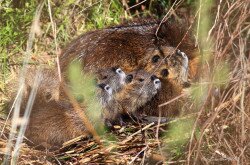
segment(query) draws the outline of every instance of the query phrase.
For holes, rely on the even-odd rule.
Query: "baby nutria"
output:
[[[52,146],[56,146],[60,145],[64,142],[81,135],[86,134],[86,130],[84,125],[82,121],[74,110],[68,99],[64,100],[60,99],[59,101],[55,100],[55,99],[51,101],[41,105],[39,101],[35,101],[31,114],[30,119],[26,133],[26,136],[35,144],[40,144],[46,147]],[[117,91],[120,89],[125,82],[126,75],[121,69],[116,67],[101,69],[96,75],[99,83],[102,83],[97,85],[96,94],[98,100],[102,108],[106,107],[111,99],[113,94],[112,88],[103,82],[112,84]],[[44,83],[48,83],[47,80],[51,79],[52,82],[55,78],[47,75],[46,79],[41,81]],[[39,95],[36,97],[40,98]],[[37,94],[41,94],[40,92]],[[85,108],[84,106],[81,107]]]
[[[22,106],[26,106],[27,101],[31,90],[33,86],[34,80],[36,73],[41,72],[40,75],[40,80],[37,92],[37,96],[34,103],[37,104],[44,104],[54,100],[58,101],[60,98],[60,100],[64,99],[68,100],[61,88],[61,81],[60,83],[58,72],[53,68],[44,68],[38,69],[34,68],[29,68],[25,77],[25,82],[24,93],[22,101],[23,102]],[[101,69],[94,73],[99,83],[103,83],[110,84],[111,87],[116,91],[120,90],[121,86],[125,83],[125,79],[126,75],[120,68],[116,67],[111,67],[113,68],[105,68]],[[11,88],[17,89],[17,85],[18,83],[17,81],[11,84]],[[14,97],[15,99],[16,92],[11,93],[13,99]],[[24,110],[24,107],[20,109]],[[13,101],[10,102],[13,103]]]
[[[110,68],[104,68],[100,69],[95,73],[98,83],[102,83],[107,84],[112,88],[113,92],[118,92],[122,87],[125,83],[126,74],[125,74],[121,68],[117,67],[114,67]]]
[[[161,82],[160,81],[156,76],[149,73],[143,70],[137,70],[128,75],[126,79],[127,80],[125,85],[124,86],[121,91],[115,94],[113,99],[109,102],[105,109],[105,113],[104,117],[106,122],[105,123],[109,126],[111,125],[118,120],[119,120],[120,124],[122,124],[121,115],[124,114],[129,114],[137,117],[138,116],[137,111],[137,109],[141,107],[151,100],[154,95],[158,92],[161,86]]]
[[[54,69],[55,68],[29,68],[25,76],[24,81],[23,93],[21,107],[21,114],[23,114],[30,95],[30,93],[33,87],[36,74],[40,75],[39,76],[38,86],[37,93],[35,98],[34,103],[40,106],[54,100],[59,100],[60,94],[59,90],[60,86],[60,84],[58,74]],[[18,90],[18,85],[19,83],[17,79],[8,84],[8,85],[10,89],[13,89],[10,94],[10,101],[8,102],[9,108],[13,104],[17,94]],[[8,112],[8,108],[6,111]]]
[[[192,78],[196,74],[195,70],[197,63],[193,63],[197,56],[197,50],[195,47],[195,43],[190,35],[192,33],[186,35],[186,30],[176,21],[167,20],[160,25],[160,21],[149,20],[138,22],[133,22],[100,30],[97,30],[85,33],[70,43],[62,52],[60,59],[61,63],[60,65],[63,72],[65,72],[69,64],[74,60],[78,60],[82,62],[84,67],[92,68],[94,70],[101,68],[109,67],[117,65],[124,69],[125,72],[130,72],[136,69],[140,68],[140,62],[145,56],[149,48],[153,48],[158,49],[160,53],[165,46],[176,47],[176,46],[187,54],[189,61],[189,74]],[[148,104],[151,110],[153,109],[158,110],[158,105],[172,99],[181,94],[183,87],[174,81],[165,79],[162,82],[162,89],[158,94],[153,101],[155,104]],[[166,106],[162,107],[164,111],[168,112],[171,114],[176,115],[181,106],[180,102],[176,101]],[[163,74],[157,74],[161,79],[167,77],[169,70],[165,70],[168,69],[164,67],[157,71]],[[148,62],[153,68],[153,55]]]
[[[57,147],[61,146],[64,142],[77,137],[81,135],[87,134],[87,132],[83,122],[79,116],[74,110],[70,102],[62,101],[57,101],[53,100],[48,103],[41,106],[37,106],[33,108],[25,135],[34,145],[40,145],[46,148]],[[111,99],[112,89],[107,85],[103,84],[99,84],[96,89],[98,101],[100,102],[101,106],[105,107]]]

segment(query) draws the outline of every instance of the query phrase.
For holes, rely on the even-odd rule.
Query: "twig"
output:
[[[102,146],[102,143],[101,143],[99,135],[97,133],[91,123],[88,119],[86,115],[80,106],[75,99],[70,93],[68,87],[67,88],[65,84],[64,84],[64,80],[62,86],[63,90],[69,99],[74,108],[74,109],[79,116],[82,120],[82,121],[85,125],[87,129],[93,136],[93,137],[98,144]]]
[[[27,41],[27,45],[26,49],[25,56],[23,63],[23,68],[22,66],[19,83],[19,88],[20,94],[16,101],[13,115],[11,125],[11,129],[7,145],[6,146],[6,153],[3,164],[7,164],[9,162],[9,158],[12,145],[12,142],[15,136],[15,133],[17,129],[17,123],[16,121],[18,120],[20,111],[21,103],[23,95],[23,89],[25,80],[25,76],[27,72],[27,66],[26,66],[30,58],[30,55],[32,50],[33,44],[35,37],[35,33],[38,32],[38,28],[37,24],[39,19],[44,5],[44,1],[42,1],[37,8],[35,14],[29,35],[29,37]]]
[[[158,108],[165,106],[183,97],[187,95],[184,93],[180,95],[162,104],[158,105]]]
[[[17,162],[19,154],[20,146],[23,140],[25,131],[26,131],[27,125],[31,112],[33,105],[37,92],[39,86],[41,81],[41,72],[37,71],[39,72],[36,74],[32,89],[30,93],[30,94],[25,111],[23,118],[24,119],[24,123],[22,123],[19,131],[17,139],[14,150],[12,154],[12,158],[11,163],[13,164],[17,164]]]
[[[162,151],[160,142],[159,137],[159,131],[160,127],[161,115],[162,109],[158,107],[159,111],[159,116],[157,124],[156,134],[156,138],[158,143],[158,146],[162,159],[163,157],[165,162],[165,158]]]
[[[53,34],[54,38],[56,53],[57,58],[56,59],[57,66],[58,72],[59,80],[62,81],[61,74],[60,66],[59,57],[58,47],[57,40],[57,35],[55,23],[54,23],[51,10],[50,1],[51,0],[48,0],[48,9],[51,23],[52,27]]]
[[[160,23],[155,33],[155,36],[158,38],[156,39],[160,39],[158,37],[158,33],[160,28],[162,24],[166,22],[170,12],[173,8],[177,1],[178,0],[175,0],[175,1],[169,10],[163,18]]]
[[[147,1],[148,0],[144,0],[139,3],[132,6],[125,10],[129,10],[137,6],[138,6]]]
[[[153,122],[149,124],[144,127],[131,135],[121,142],[120,143],[120,144],[124,144],[131,140],[132,140],[133,136],[134,136],[149,128],[153,125],[154,125],[154,122]]]
[[[138,152],[136,156],[132,158],[132,160],[127,164],[132,164],[141,153],[145,151],[148,147],[147,145],[146,147],[145,147],[139,152]]]

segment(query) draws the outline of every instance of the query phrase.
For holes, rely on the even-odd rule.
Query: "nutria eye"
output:
[[[108,86],[109,85],[105,86],[105,90],[107,91],[111,88]]]
[[[128,74],[130,75],[127,75],[125,81],[126,83],[130,83],[133,79],[133,75],[132,74]]]
[[[98,87],[102,89],[105,89],[107,85],[103,83],[99,84],[97,84],[97,88]]]
[[[51,92],[46,92],[45,95],[46,100],[49,101],[52,99],[52,95]]]
[[[140,77],[139,81],[142,82],[145,80],[141,78]]]
[[[161,74],[163,77],[167,77],[169,75],[169,71],[167,69],[163,69],[161,72]]]
[[[109,78],[107,76],[103,76],[102,78],[103,80]]]
[[[159,55],[155,55],[154,57],[153,55],[152,61],[153,63],[157,63],[159,61],[160,57]]]

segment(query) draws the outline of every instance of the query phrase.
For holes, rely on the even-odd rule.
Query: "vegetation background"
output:
[[[247,164],[250,160],[249,122],[250,112],[249,76],[250,68],[249,46],[250,6],[248,0],[227,0],[223,1],[207,0],[177,0],[113,0],[46,0],[41,15],[32,49],[29,65],[55,65],[56,58],[63,47],[75,37],[87,31],[119,24],[125,20],[146,17],[153,17],[161,19],[167,15],[171,15],[185,24],[193,30],[201,56],[201,65],[199,77],[190,89],[192,104],[189,108],[191,113],[196,115],[190,120],[178,120],[177,124],[170,125],[170,130],[164,139],[167,157],[163,159],[172,164],[186,164],[195,163],[210,164],[215,163]],[[28,0],[0,0],[0,65],[1,69],[0,78],[0,110],[4,109],[5,104],[9,99],[7,93],[12,89],[7,89],[5,85],[13,80],[17,71],[22,67],[25,56],[26,45],[37,6],[44,1]],[[6,138],[1,136],[1,148],[5,148]],[[29,153],[34,153],[34,155],[45,154],[29,149]],[[1,118],[5,118],[5,114],[1,112]]]

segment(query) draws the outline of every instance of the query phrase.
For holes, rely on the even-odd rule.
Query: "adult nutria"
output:
[[[137,110],[144,105],[153,98],[160,89],[161,87],[161,82],[156,76],[149,73],[143,70],[137,70],[128,75],[127,76],[127,83],[123,86],[122,90],[114,95],[113,98],[104,109],[106,115],[104,115],[106,123],[107,124],[108,122],[108,126],[112,125],[112,123],[117,122],[117,120],[122,123],[121,116],[123,114],[127,114],[138,117]]]
[[[88,32],[80,36],[67,45],[62,52],[60,59],[60,65],[63,72],[65,72],[67,68],[72,61],[78,60],[83,62],[84,66],[94,70],[107,67],[111,67],[116,65],[121,67],[125,72],[130,72],[137,68],[139,60],[144,57],[145,53],[147,52],[148,48],[159,48],[159,50],[161,46],[170,46],[175,47],[181,42],[178,48],[183,51],[187,54],[191,62],[196,56],[195,51],[196,49],[190,35],[185,36],[186,32],[186,28],[181,25],[175,21],[167,21],[162,24],[159,29],[156,36],[156,31],[159,26],[160,21],[149,19],[151,20],[143,20],[140,22],[130,22],[121,25],[98,30]]]
[[[65,47],[60,57],[60,64],[62,72],[65,72],[72,61],[77,60],[81,61],[84,67],[90,68],[93,70],[109,67],[116,65],[120,66],[125,72],[130,72],[136,69],[144,69],[140,62],[142,61],[149,48],[157,49],[165,58],[163,49],[167,46],[177,48],[186,53],[189,60],[189,76],[192,77],[196,74],[197,51],[195,47],[195,43],[192,39],[190,33],[186,35],[186,27],[184,27],[175,21],[168,20],[160,25],[160,21],[152,20],[145,20],[140,22],[132,22],[118,26],[88,32],[80,36]],[[153,100],[154,104],[148,103],[149,109],[153,109],[157,112],[158,105],[172,99],[181,94],[182,90],[182,86],[174,80],[169,81],[167,78],[169,70],[167,70],[169,63],[165,61],[166,67],[162,65],[156,74],[162,81],[162,90],[157,94]],[[177,100],[168,105],[161,108],[164,110],[162,111],[169,112],[165,115],[176,115],[180,109],[181,105]],[[152,64],[154,56],[152,56],[150,60],[147,61],[150,66]]]

